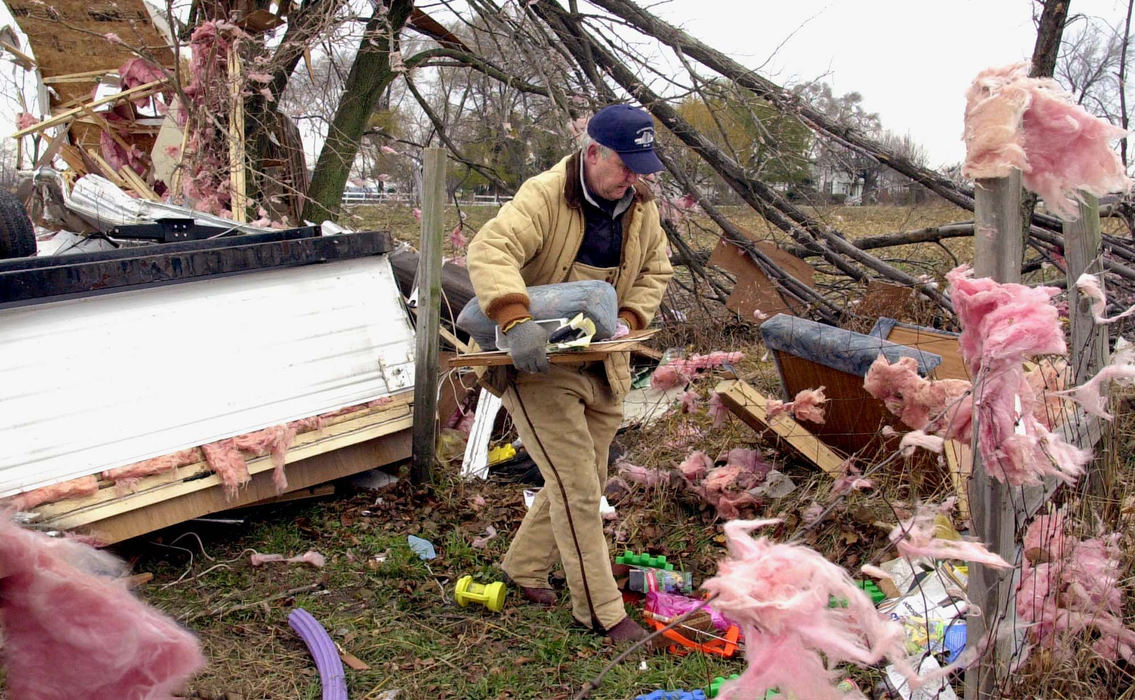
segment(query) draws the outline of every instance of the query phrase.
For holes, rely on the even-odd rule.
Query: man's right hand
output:
[[[514,366],[520,370],[531,373],[546,373],[549,369],[549,362],[547,356],[548,332],[541,326],[532,320],[526,320],[510,328],[505,335],[508,340],[509,353],[513,360]]]

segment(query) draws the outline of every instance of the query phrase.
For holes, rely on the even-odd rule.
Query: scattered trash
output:
[[[682,690],[656,690],[647,694],[641,694],[636,696],[634,700],[706,700],[706,695],[704,691],[700,689],[696,689],[692,691]]]
[[[491,525],[487,526],[483,535],[476,538],[471,542],[471,547],[478,549],[484,549],[487,545],[488,542],[497,536],[497,530]]]
[[[398,477],[380,469],[373,469],[354,475],[350,479],[350,483],[358,488],[376,491],[385,489],[398,481]]]
[[[763,497],[771,499],[778,499],[783,498],[794,492],[797,488],[795,483],[786,474],[774,469],[769,471],[765,477],[764,483],[749,490],[749,493],[755,497]]]
[[[287,558],[282,555],[269,553],[268,554],[254,553],[250,555],[250,562],[253,567],[257,567],[272,562],[299,563],[306,564],[316,568],[323,568],[326,563],[325,557],[312,549],[303,554]]]
[[[433,544],[428,540],[412,535],[408,535],[407,539],[410,549],[423,560],[430,560],[436,558],[437,554]]]

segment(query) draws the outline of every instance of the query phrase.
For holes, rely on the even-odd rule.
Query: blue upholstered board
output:
[[[925,376],[943,361],[940,355],[897,344],[873,335],[867,335],[784,314],[778,314],[760,325],[760,331],[765,344],[768,349],[793,355],[852,375],[863,376],[880,353],[886,356],[889,362],[895,363],[900,357],[913,357],[918,363],[919,373]]]

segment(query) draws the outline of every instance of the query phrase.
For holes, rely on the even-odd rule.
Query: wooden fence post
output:
[[[417,278],[417,310],[414,401],[413,414],[411,479],[414,484],[424,483],[430,476],[435,456],[437,429],[436,420],[439,359],[439,341],[442,255],[442,224],[445,196],[445,150],[436,147],[424,149],[423,161],[421,237]]]
[[[1090,300],[1079,292],[1074,283],[1083,272],[1094,274],[1103,282],[1103,267],[1101,257],[1101,231],[1098,199],[1093,195],[1081,192],[1080,216],[1077,220],[1064,223],[1065,252],[1071,332],[1070,354],[1073,372],[1071,381],[1078,385],[1088,380],[1109,362],[1108,335],[1106,327],[1097,326],[1090,311]],[[1074,416],[1078,419],[1073,434],[1069,436],[1080,448],[1092,448],[1098,443],[1108,444],[1105,436],[1109,431],[1110,424],[1076,410]],[[1084,476],[1088,493],[1099,498],[1105,496],[1111,479],[1108,473],[1108,461],[1106,453],[1096,449],[1096,457]]]
[[[1019,282],[1023,256],[1023,244],[1020,205],[1022,189],[1019,171],[1015,170],[1005,178],[977,180],[975,190],[975,234],[974,273],[976,277],[990,277],[999,282]],[[999,684],[1006,678],[1012,647],[1011,634],[997,635],[998,619],[1010,610],[1011,577],[997,570],[970,562],[968,588],[969,599],[981,609],[983,615],[968,619],[967,642],[973,646],[988,641],[989,645],[979,662],[966,671],[965,700],[984,700],[997,697]],[[970,485],[970,510],[975,531],[979,540],[988,544],[992,550],[1011,562],[1015,560],[1015,514],[1008,486],[989,476],[977,445],[980,415],[979,407],[975,401],[973,423],[973,473]]]

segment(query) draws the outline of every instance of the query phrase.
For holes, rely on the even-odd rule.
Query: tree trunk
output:
[[[379,98],[393,80],[395,73],[391,70],[389,58],[393,39],[404,25],[413,7],[413,0],[389,0],[389,7],[380,4],[367,23],[355,60],[344,84],[343,95],[328,130],[327,136],[320,153],[308,191],[308,199],[303,211],[303,219],[317,221],[333,217],[338,212],[343,191],[369,118]]]

